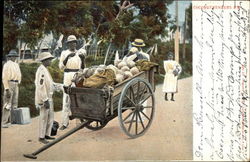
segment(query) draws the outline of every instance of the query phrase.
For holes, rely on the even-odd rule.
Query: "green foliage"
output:
[[[167,5],[171,4],[174,0],[163,0],[145,1],[131,0],[133,6],[124,10],[117,16],[119,12],[119,5],[122,5],[124,0],[118,1],[14,1],[6,0],[4,4],[4,47],[5,53],[16,46],[18,38],[19,39],[26,42],[31,49],[35,47],[40,40],[42,39],[44,34],[52,32],[56,40],[60,34],[64,34],[64,42],[68,35],[73,34],[80,38],[87,38],[94,33],[97,38],[103,39],[103,42],[112,41],[113,44],[119,48],[130,41],[132,41],[136,38],[140,38],[146,40],[146,42],[155,42],[157,36],[161,35],[162,36],[166,34],[165,28],[167,27],[169,15],[167,13]]]
[[[87,56],[85,60],[86,66],[86,67],[90,67],[94,65],[100,65],[104,63],[105,56],[104,58],[104,56],[100,56],[95,59],[94,56]]]
[[[22,78],[21,84],[19,86],[19,107],[29,107],[31,112],[31,116],[33,117],[39,115],[39,111],[35,109],[35,83],[34,85],[35,76],[37,69],[40,65],[39,63],[32,63],[30,64],[20,63],[20,67],[21,71],[23,77]],[[49,70],[54,81],[58,83],[62,83],[63,79],[63,72],[59,70],[58,65],[59,60],[54,60],[49,68]],[[62,92],[55,92],[53,96],[54,106],[55,111],[60,111],[62,108]]]

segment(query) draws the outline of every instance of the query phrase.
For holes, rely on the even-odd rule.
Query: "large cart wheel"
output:
[[[92,130],[92,131],[96,131],[101,129],[105,127],[107,124],[107,122],[104,122],[94,121],[85,126],[86,128]],[[85,122],[87,120],[81,119],[81,122]]]
[[[129,82],[127,83],[121,93],[118,106],[118,117],[121,129],[125,132],[125,134],[132,138],[135,138],[141,136],[147,131],[151,124],[153,119],[155,108],[155,100],[152,88],[148,81],[145,80],[140,78],[134,78]]]

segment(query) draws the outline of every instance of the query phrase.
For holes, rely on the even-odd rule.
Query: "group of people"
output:
[[[76,72],[80,70],[85,68],[85,63],[86,51],[83,49],[76,50],[77,40],[74,35],[70,35],[67,39],[67,43],[68,49],[61,52],[59,64],[59,68],[64,71],[63,84],[55,83],[52,78],[47,68],[51,63],[51,61],[54,57],[48,52],[43,52],[39,54],[38,59],[41,63],[36,72],[35,81],[36,88],[35,91],[35,102],[36,108],[40,111],[39,124],[39,141],[45,144],[49,142],[46,140],[53,140],[54,138],[50,136],[53,124],[54,118],[53,93],[57,90],[63,90],[63,86],[68,86],[72,85],[72,80]],[[4,104],[2,114],[2,127],[5,128],[9,127],[11,124],[11,110],[16,109],[18,105],[18,85],[21,81],[21,72],[18,64],[16,61],[19,56],[15,50],[11,50],[7,56],[8,60],[4,65],[3,70],[2,79],[4,87]],[[177,90],[177,78],[181,71],[181,68],[179,64],[173,60],[173,55],[171,52],[169,55],[169,60],[164,61],[164,68],[166,72],[163,88],[163,92],[165,92],[165,99],[168,100],[167,93],[172,93],[172,97],[171,100],[174,100],[174,94]],[[142,47],[146,46],[142,39],[135,39],[128,53],[125,57],[128,57],[132,55],[137,55],[133,61],[144,59],[150,60],[150,56],[142,51]],[[70,106],[70,100],[69,95],[64,92],[63,95],[62,121],[61,125],[60,130],[63,130],[67,128],[69,124]]]

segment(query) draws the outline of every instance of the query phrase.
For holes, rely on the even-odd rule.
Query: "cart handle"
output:
[[[30,154],[23,154],[24,157],[32,159],[37,159],[37,158],[36,154],[37,155],[45,150],[49,148],[55,144],[59,142],[70,135],[81,129],[87,125],[88,125],[93,121],[88,121],[88,120],[80,124],[66,133],[54,140],[55,141],[50,142],[47,144],[43,146],[34,152]]]

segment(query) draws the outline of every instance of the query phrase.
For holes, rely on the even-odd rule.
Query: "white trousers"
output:
[[[10,124],[11,122],[11,111],[12,109],[16,109],[18,106],[18,97],[19,91],[18,84],[17,82],[13,82],[9,81],[9,88],[10,94],[10,98],[7,98],[6,93],[6,91],[4,91],[4,104],[2,114],[2,125]]]
[[[51,134],[51,130],[53,125],[54,115],[54,108],[53,101],[51,100],[49,101],[50,105],[50,107],[51,108],[47,109],[43,106],[40,107],[40,111],[39,126],[39,138],[45,138],[45,135],[50,136]]]
[[[69,122],[69,116],[71,112],[70,109],[70,99],[69,95],[64,92],[63,95],[63,102],[62,117],[62,125],[66,127],[68,126]],[[64,72],[64,86],[70,86],[72,84],[72,80],[76,72]]]

